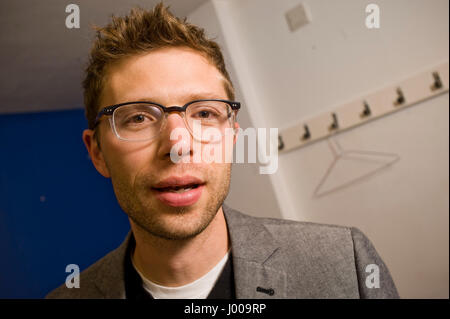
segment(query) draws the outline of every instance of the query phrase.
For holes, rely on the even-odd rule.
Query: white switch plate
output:
[[[286,17],[289,27],[292,32],[305,25],[312,21],[311,16],[311,15],[308,9],[305,5],[304,3],[300,3],[300,4],[286,12]]]

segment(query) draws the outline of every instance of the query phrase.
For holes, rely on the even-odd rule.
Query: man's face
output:
[[[229,190],[231,163],[192,163],[195,150],[190,143],[190,153],[183,155],[192,157],[189,163],[173,163],[170,156],[171,148],[180,140],[170,140],[170,134],[174,128],[185,128],[185,123],[179,113],[172,113],[168,115],[166,126],[157,137],[149,141],[131,142],[118,139],[113,132],[106,117],[99,123],[101,151],[92,138],[92,131],[85,130],[83,137],[97,170],[105,177],[111,177],[114,190],[119,204],[133,222],[153,235],[167,239],[183,239],[192,237],[204,230],[215,217]],[[109,68],[101,100],[100,107],[143,99],[167,106],[181,106],[194,99],[227,99],[223,78],[219,71],[200,54],[187,48],[164,48],[145,54],[128,58]],[[166,182],[171,180],[177,183],[185,181],[192,182],[189,177],[196,178],[197,188],[185,191],[182,189],[175,193],[172,188],[169,193],[162,191],[160,187]]]

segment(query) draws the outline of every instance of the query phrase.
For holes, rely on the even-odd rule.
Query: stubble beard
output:
[[[224,176],[220,178],[209,178],[206,186],[209,186],[208,195],[210,196],[205,203],[197,208],[183,207],[167,207],[166,211],[158,211],[157,205],[152,205],[147,199],[148,191],[148,181],[144,178],[136,181],[134,187],[113,178],[112,179],[115,193],[120,206],[132,221],[135,224],[143,231],[155,237],[166,240],[184,240],[192,238],[203,232],[210,224],[213,220],[228,194],[229,190],[231,174],[231,164],[228,164],[224,172]],[[206,195],[204,191],[201,200],[205,201],[203,198]],[[163,207],[159,202],[159,207]]]

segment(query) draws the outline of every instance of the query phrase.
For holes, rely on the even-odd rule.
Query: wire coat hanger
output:
[[[313,197],[321,197],[342,189],[364,180],[397,162],[400,158],[399,154],[372,151],[354,150],[344,150],[337,141],[330,136],[327,140],[334,158],[332,162],[327,169],[326,172],[314,190]],[[352,179],[339,185],[327,190],[324,190],[324,186],[331,175],[333,171],[333,169],[340,160],[358,160],[364,162],[382,164],[377,168],[367,173]],[[372,159],[363,159],[355,157],[355,155],[362,155],[372,157]],[[384,160],[380,160],[380,158],[384,158]]]

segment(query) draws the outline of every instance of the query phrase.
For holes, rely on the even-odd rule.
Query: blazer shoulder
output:
[[[111,252],[103,257],[87,268],[81,272],[79,277],[80,287],[78,288],[68,288],[65,283],[56,288],[47,294],[45,298],[48,299],[73,299],[96,298],[101,298],[102,296],[101,292],[98,288],[95,283],[104,271],[105,265],[110,256]]]
[[[122,244],[117,248],[111,251],[80,273],[79,284],[80,282],[80,288],[68,288],[65,283],[48,293],[45,298],[48,299],[78,299],[103,298],[107,297],[114,298],[122,298],[124,291],[124,263],[126,251],[130,241],[131,235],[131,231]]]
[[[271,234],[273,239],[281,243],[281,247],[285,243],[302,242],[318,244],[335,243],[337,241],[341,243],[345,242],[347,245],[352,245],[352,227],[311,222],[299,221],[276,218],[258,217],[248,215],[224,205],[224,210],[229,227],[245,231],[249,231],[265,229]]]
[[[391,274],[386,264],[378,253],[370,239],[358,228],[345,226],[284,220],[270,219],[264,218],[261,221],[277,241],[289,246],[289,248],[303,254],[308,253],[298,246],[305,246],[318,251],[332,264],[344,259],[351,265],[356,274],[360,298],[381,299],[395,299],[400,297]],[[373,277],[378,279],[372,283],[366,282]],[[292,242],[298,243],[294,247],[290,246]]]
[[[328,238],[331,240],[337,239],[333,237],[344,237],[348,240],[352,240],[353,233],[355,228],[347,226],[313,222],[299,221],[275,218],[271,218],[249,217],[255,222],[261,224],[270,231],[275,238],[279,237],[285,239],[290,236],[294,237],[303,236],[308,236]],[[359,231],[363,236],[363,234]]]
[[[279,225],[287,227],[306,227],[306,228],[326,230],[333,229],[339,229],[343,231],[349,231],[352,227],[337,225],[321,223],[310,222],[291,220],[287,219],[264,217],[258,217],[243,213],[237,210],[233,209],[228,206],[224,204],[223,206],[225,214],[227,218],[232,220],[233,224],[237,223],[242,224],[252,224],[256,223],[266,225]]]
[[[255,256],[255,251],[267,251],[265,257],[259,259],[264,261],[265,266],[285,272],[289,276],[288,291],[290,296],[298,296],[314,298],[398,298],[397,290],[387,267],[368,238],[362,231],[355,227],[309,222],[270,218],[255,217],[241,213],[228,207],[224,208],[231,232],[234,236],[235,244],[240,258],[245,259],[246,255]]]

